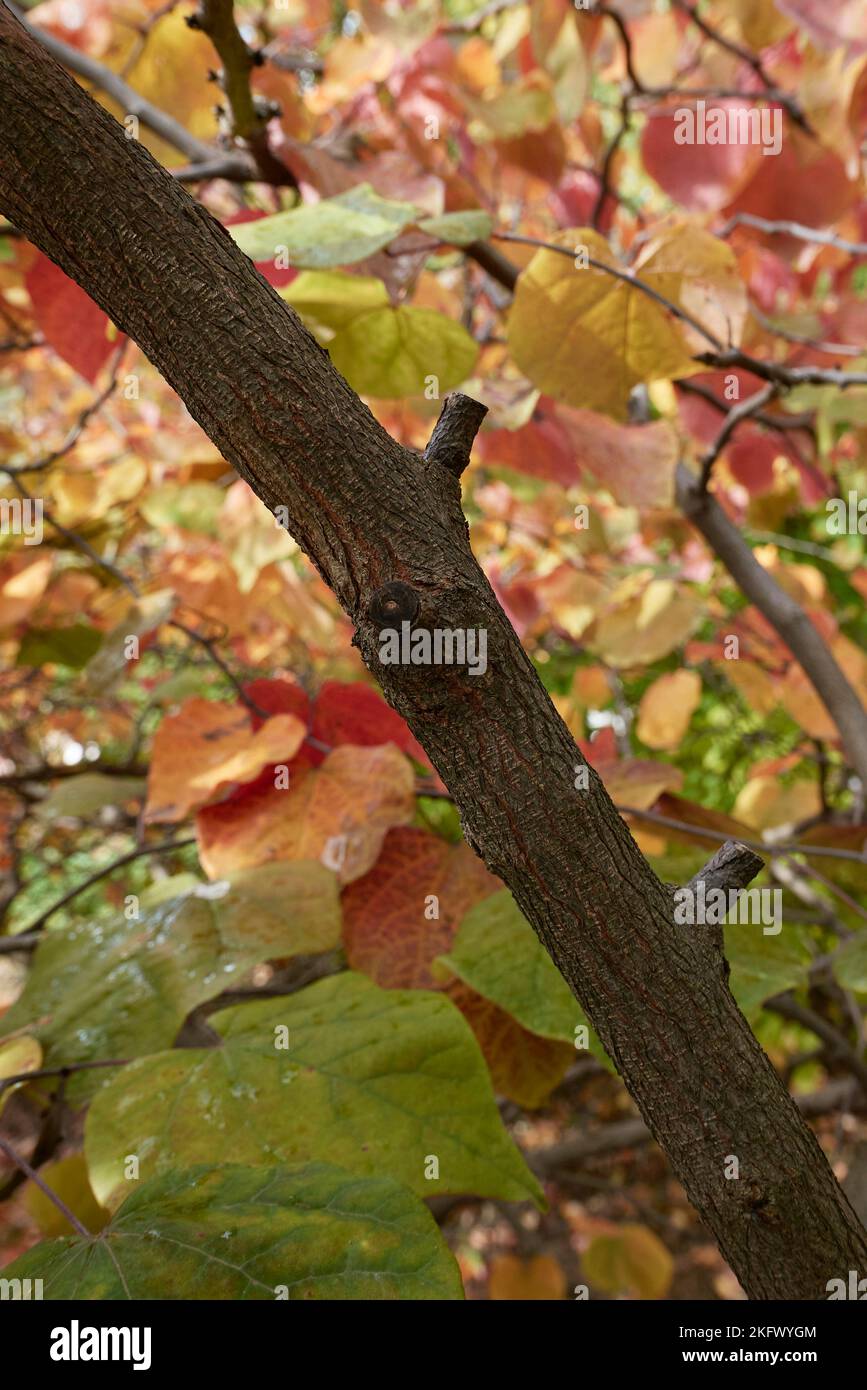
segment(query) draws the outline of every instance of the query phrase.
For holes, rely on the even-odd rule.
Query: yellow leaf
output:
[[[358,315],[389,306],[388,292],[383,282],[375,277],[356,275],[340,270],[329,271],[307,270],[300,273],[294,281],[280,291],[281,296],[297,310],[305,320],[336,330],[344,328]]]
[[[736,689],[748,705],[759,714],[767,714],[776,707],[779,701],[772,679],[764,669],[756,663],[748,660],[726,660],[715,663],[716,668]]]
[[[690,719],[700,701],[702,685],[700,676],[694,671],[680,670],[660,676],[644,693],[640,701],[637,731],[639,739],[649,747],[658,750],[672,750],[678,747],[689,725]]]
[[[739,344],[748,309],[746,291],[734,254],[727,244],[697,226],[685,222],[664,232],[647,247],[637,263],[636,272],[640,279],[655,283],[654,276],[661,273],[678,281],[676,299],[687,312],[728,348]],[[701,333],[687,325],[683,329],[686,340],[695,352],[706,352],[710,344]]]
[[[795,825],[819,813],[821,809],[821,800],[818,787],[814,782],[800,781],[784,786],[776,776],[760,775],[747,782],[738,795],[733,808],[733,815],[754,829],[764,830],[783,825]]]
[[[687,639],[701,618],[702,608],[700,600],[690,591],[677,589],[673,581],[666,579],[651,579],[641,592],[621,597],[622,585],[614,592],[605,611],[599,617],[586,639],[586,645],[609,665],[625,668],[652,663],[670,654]]]
[[[168,112],[193,134],[204,140],[211,140],[217,135],[217,123],[214,111],[220,97],[219,91],[209,79],[209,72],[218,66],[216,51],[205,34],[190,29],[185,22],[186,16],[194,11],[194,6],[186,5],[172,10],[157,20],[149,30],[146,45],[125,78],[133,88],[157,107]],[[156,158],[170,167],[184,164],[189,161],[173,147],[151,133],[142,125],[140,132],[141,141]]]
[[[21,1074],[38,1070],[41,1066],[43,1054],[40,1044],[35,1037],[26,1036],[14,1037],[0,1043],[0,1081]],[[20,1082],[10,1086],[4,1086],[0,1091],[0,1113],[14,1091],[28,1083]]]
[[[147,466],[142,459],[130,454],[114,463],[82,472],[63,472],[53,480],[54,511],[58,521],[67,526],[73,527],[83,522],[99,520],[113,506],[131,499],[140,492],[148,477]]]
[[[464,380],[472,371],[478,355],[477,344],[460,324],[430,310],[402,306],[382,308],[356,317],[328,345],[335,366],[357,392],[376,397],[395,398],[422,395],[432,385],[440,396]]]
[[[627,1223],[611,1233],[600,1234],[592,1240],[582,1259],[583,1272],[590,1283],[607,1292],[615,1294],[632,1294],[645,1299],[663,1299],[670,1288],[675,1263],[666,1248],[654,1233],[645,1226]]]
[[[618,268],[604,238],[588,227],[557,234],[556,243],[578,254],[577,258],[541,248],[519,277],[508,326],[508,344],[517,367],[542,391],[570,404],[625,419],[630,391],[636,384],[696,372],[682,332],[672,314],[644,292],[594,266],[581,264],[582,247],[590,259]],[[668,300],[677,302],[682,274],[649,270],[640,279]]]
[[[48,1187],[59,1196],[66,1206],[93,1235],[98,1232],[110,1221],[110,1213],[98,1204],[90,1185],[83,1153],[76,1153],[44,1166],[39,1173]],[[70,1224],[59,1209],[37,1185],[30,1181],[25,1188],[25,1206],[46,1238],[61,1237],[76,1234]]]

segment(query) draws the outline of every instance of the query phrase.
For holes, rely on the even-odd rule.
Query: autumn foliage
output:
[[[13,1164],[23,1152],[87,1233],[112,1227],[121,1274],[136,1298],[423,1298],[738,1297],[738,1286],[648,1137],[593,1029],[509,892],[468,846],[449,792],[409,728],[378,692],[352,643],[353,625],[287,531],[228,465],[159,374],[83,291],[9,223],[0,223],[3,424],[0,430],[0,869],[0,1137],[0,1264],[46,1281],[47,1297],[118,1297],[118,1269]],[[475,4],[474,0],[237,5],[253,103],[233,106],[206,18],[190,3],[45,0],[27,13],[33,25],[94,59],[222,159],[235,150],[261,161],[246,179],[208,171],[92,79],[87,88],[225,227],[395,439],[423,451],[446,394],[457,388],[489,407],[461,485],[473,550],[562,717],[662,881],[684,885],[727,838],[758,845],[767,863],[757,887],[781,895],[781,930],[733,920],[724,933],[732,993],[782,1076],[814,1116],[838,1176],[854,1183],[864,1156],[867,828],[860,752],[743,575],[691,523],[682,506],[683,473],[702,482],[774,587],[797,602],[862,706],[867,706],[867,203],[861,166],[867,130],[867,33],[857,0],[711,0],[692,16],[692,0]],[[681,140],[684,107],[699,121],[698,91],[728,129],[763,111],[781,143]]]

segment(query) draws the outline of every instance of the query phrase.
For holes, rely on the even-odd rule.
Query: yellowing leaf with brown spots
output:
[[[640,700],[637,730],[638,738],[649,747],[658,750],[673,750],[679,746],[701,697],[702,684],[700,676],[695,671],[679,670],[661,675],[646,691]]]
[[[568,404],[625,419],[630,391],[637,383],[688,375],[695,371],[682,330],[671,313],[646,293],[594,266],[576,267],[575,257],[541,248],[519,277],[508,327],[509,348],[516,365],[540,390]],[[556,243],[574,252],[584,246],[590,258],[619,269],[605,239],[587,227],[557,234]],[[679,272],[661,272],[648,268],[640,278],[669,301],[677,301],[682,277]]]
[[[291,770],[288,788],[255,784],[223,803],[205,808],[197,816],[200,861],[210,878],[219,878],[242,868],[279,860],[315,859],[336,872],[342,883],[349,883],[365,874],[375,863],[388,829],[411,822],[415,812],[414,776],[409,761],[395,746],[389,744],[371,747],[347,745],[334,749],[316,770]]]
[[[253,781],[265,767],[292,760],[307,734],[303,722],[289,713],[266,720],[255,734],[252,729],[249,712],[240,705],[219,703],[200,698],[189,699],[177,714],[164,719],[154,737],[145,818],[149,822],[175,822],[183,819],[195,808],[208,802],[225,786]]]

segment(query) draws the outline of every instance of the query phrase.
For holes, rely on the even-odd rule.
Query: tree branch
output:
[[[744,420],[757,414],[778,392],[779,388],[775,383],[770,383],[732,408],[729,412],[721,430],[711,447],[702,459],[699,487],[702,492],[706,491],[710,481],[713,465],[737,428]]]
[[[681,462],[676,473],[677,500],[685,514],[701,533],[746,595],[778,632],[802,666],[839,730],[848,761],[857,773],[863,785],[867,785],[867,712],[828,647],[800,605],[784,591],[759,563],[739,532],[710,493],[703,491],[697,480]]]
[[[31,22],[13,6],[8,5],[18,20],[51,55],[66,68],[89,81],[120,105],[124,112],[134,116],[155,134],[193,161],[208,160],[214,152],[211,146],[194,136],[179,122],[144,98],[108,67]]]
[[[205,32],[211,40],[223,65],[219,80],[229,106],[231,138],[240,142],[251,152],[259,175],[271,182],[295,182],[291,173],[275,156],[268,146],[267,129],[269,115],[280,113],[267,102],[258,102],[253,92],[250,79],[253,69],[263,61],[260,54],[249,49],[236,24],[234,14],[234,0],[201,0],[200,10],[187,18],[187,24]]]
[[[721,890],[727,893],[744,889],[765,866],[762,858],[742,842],[728,840],[722,846],[692,878],[688,886],[695,891],[701,882],[706,892]]]
[[[424,454],[425,461],[443,467],[458,479],[469,464],[472,445],[479,428],[488,410],[486,406],[462,393],[454,391],[445,397],[439,417]]]

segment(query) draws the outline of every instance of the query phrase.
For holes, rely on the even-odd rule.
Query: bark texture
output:
[[[354,620],[363,657],[432,759],[460,809],[467,839],[510,888],[595,1026],[648,1124],[750,1297],[822,1299],[829,1279],[867,1271],[867,1236],[841,1192],[818,1145],[728,992],[718,952],[702,927],[675,927],[670,891],[651,871],[592,769],[586,790],[575,789],[575,771],[585,765],[472,555],[454,469],[401,447],[381,428],[306,330],[219,226],[67,76],[0,3],[0,210],[89,293],[146,352],[222,452],[269,507],[286,506],[291,530]],[[380,666],[376,595],[393,583],[409,588],[417,626],[487,629],[488,667],[483,676],[459,667]],[[740,1159],[740,1180],[723,1176],[730,1154]]]

